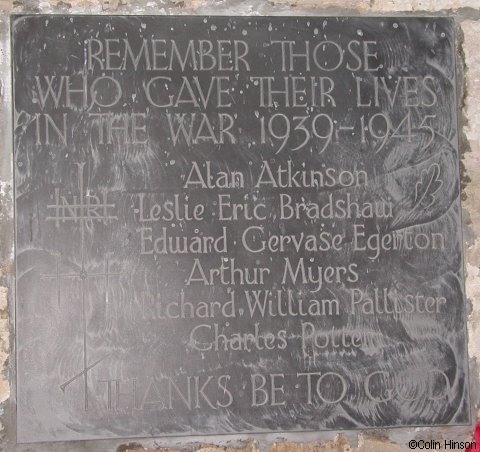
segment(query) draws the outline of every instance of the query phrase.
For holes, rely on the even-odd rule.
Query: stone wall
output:
[[[75,442],[67,444],[58,443],[29,446],[16,445],[14,422],[15,414],[11,382],[14,378],[14,304],[12,171],[9,17],[11,13],[173,14],[278,15],[450,15],[456,18],[458,29],[458,63],[459,97],[463,130],[461,145],[462,164],[464,168],[462,178],[462,193],[467,276],[466,287],[470,313],[468,321],[472,404],[478,421],[480,417],[480,164],[480,0],[200,0],[0,0],[0,162],[0,368],[0,416],[2,423],[0,450],[23,451],[68,451],[189,450],[212,452],[216,450],[233,451],[239,449],[246,451],[268,450],[272,452],[319,452],[323,451],[382,452],[409,450],[408,441],[412,439],[439,440],[446,438],[459,441],[472,439],[474,427],[428,428],[377,430],[363,432],[282,434],[242,435],[216,437],[157,440]]]

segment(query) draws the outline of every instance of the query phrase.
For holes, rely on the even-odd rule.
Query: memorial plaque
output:
[[[446,18],[63,16],[16,16],[12,20],[13,47],[16,252],[16,340],[18,440],[24,442],[105,438],[407,426],[455,425],[469,423],[469,410],[455,77],[454,21]]]

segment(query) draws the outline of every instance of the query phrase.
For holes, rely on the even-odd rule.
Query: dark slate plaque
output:
[[[13,19],[17,298],[16,304],[18,439],[22,442],[99,438],[466,424],[469,420],[455,85],[454,22],[446,18],[22,16]]]

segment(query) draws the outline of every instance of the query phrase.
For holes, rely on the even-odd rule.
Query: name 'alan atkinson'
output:
[[[308,170],[304,169],[298,170],[294,168],[291,159],[283,164],[272,166],[266,161],[262,161],[257,175],[252,175],[254,188],[307,188],[368,186],[368,176],[364,170],[341,170],[331,167],[326,167],[319,170]],[[200,163],[193,161],[183,188],[204,188],[208,189],[245,188],[245,174],[240,171],[229,170],[225,171],[213,169],[210,160]]]

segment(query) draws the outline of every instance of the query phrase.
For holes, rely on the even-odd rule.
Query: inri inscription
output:
[[[456,116],[454,23],[446,18],[224,17],[61,16],[14,16],[13,20],[14,133],[16,205],[16,321],[18,437],[21,442],[99,438],[455,424],[469,423],[462,243],[459,195],[458,133]]]

